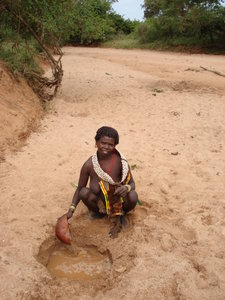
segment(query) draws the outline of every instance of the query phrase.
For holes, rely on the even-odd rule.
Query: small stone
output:
[[[224,254],[222,250],[221,252],[217,252],[215,255],[216,258],[223,259],[224,258]]]
[[[175,156],[179,154],[179,152],[170,152],[172,153],[170,154]]]
[[[115,269],[116,272],[120,273],[124,273],[126,271],[126,267],[124,266],[125,267],[120,267]]]

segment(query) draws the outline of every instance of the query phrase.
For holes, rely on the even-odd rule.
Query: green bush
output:
[[[138,41],[135,37],[135,35],[131,33],[130,35],[120,34],[112,36],[111,35],[111,39],[107,41],[102,44],[105,47],[107,47],[127,49],[140,48],[140,45]]]
[[[12,71],[17,71],[23,74],[25,74],[28,72],[35,72],[40,74],[43,72],[42,71],[37,62],[35,58],[38,54],[37,48],[33,45],[33,41],[28,42],[30,41],[25,42],[20,40],[20,42],[19,43],[10,41],[4,41],[4,42],[0,44],[0,59],[4,61],[9,66]]]

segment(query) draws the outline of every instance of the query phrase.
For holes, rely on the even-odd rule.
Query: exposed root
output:
[[[48,101],[52,100],[54,96],[55,96],[60,85],[62,80],[63,74],[62,65],[61,67],[61,62],[60,60],[60,64],[52,67],[52,70],[54,78],[52,79],[47,78],[37,74],[38,73],[25,73],[25,77],[29,80],[28,81],[29,84],[37,95],[44,101]]]
[[[4,2],[0,7],[0,11],[4,11],[2,10],[5,9],[11,14],[18,19],[19,23],[22,23],[30,32],[37,41],[45,53],[47,58],[50,63],[53,75],[53,79],[48,78],[42,76],[37,73],[31,72],[33,73],[25,72],[24,76],[27,78],[29,84],[37,95],[41,98],[42,101],[47,101],[51,100],[55,96],[60,85],[62,80],[63,74],[62,65],[61,60],[63,53],[60,48],[56,45],[53,50],[60,56],[57,60],[53,57],[47,48],[43,43],[40,38],[37,34],[22,16],[15,11],[12,6]]]
[[[211,70],[202,66],[199,67],[206,71],[211,72],[215,74],[220,76],[225,77],[225,74],[223,74],[220,72],[215,70]]]

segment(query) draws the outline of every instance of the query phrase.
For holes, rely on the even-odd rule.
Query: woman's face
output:
[[[106,156],[110,154],[114,151],[115,147],[115,142],[114,138],[113,138],[106,136],[102,136],[96,143],[98,149],[98,153],[102,155]]]

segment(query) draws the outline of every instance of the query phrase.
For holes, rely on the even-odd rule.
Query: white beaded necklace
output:
[[[121,158],[122,168],[122,178],[120,182],[114,182],[110,175],[103,171],[98,161],[97,152],[92,156],[92,161],[94,170],[98,176],[99,177],[103,180],[107,182],[112,185],[118,185],[122,183],[126,178],[128,174],[129,170],[128,162],[127,161],[125,157],[117,150],[116,150],[119,154]]]

